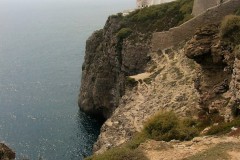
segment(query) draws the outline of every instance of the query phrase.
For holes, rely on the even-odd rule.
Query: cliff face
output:
[[[158,52],[151,52],[152,62],[149,66],[154,66],[154,70],[150,67],[146,68],[147,72],[138,75],[130,76],[137,81],[137,85],[132,89],[127,89],[125,94],[121,99],[119,106],[101,128],[101,133],[97,142],[93,148],[99,153],[103,152],[109,148],[118,146],[132,138],[136,132],[140,132],[143,128],[144,123],[153,115],[160,111],[167,111],[171,110],[181,117],[192,117],[201,121],[204,121],[210,124],[231,120],[232,117],[239,115],[239,70],[239,47],[227,42],[220,37],[219,25],[213,24],[197,29],[192,39],[173,48]]]
[[[197,75],[196,67],[199,66],[192,60],[187,58],[184,54],[182,47],[178,47],[161,52],[150,53],[153,61],[150,65],[151,67],[147,68],[148,72],[131,77],[137,81],[137,86],[132,89],[127,89],[125,94],[122,98],[119,106],[114,112],[112,116],[103,125],[97,142],[94,147],[94,151],[100,153],[109,148],[117,146],[129,140],[134,136],[136,132],[140,132],[143,128],[143,125],[146,120],[156,113],[163,110],[173,111],[182,117],[193,117],[197,115],[199,106],[198,101],[200,97],[199,94],[194,87],[193,81]]]
[[[232,106],[231,107],[233,90],[230,90],[230,83],[233,79],[234,75],[232,75],[233,71],[233,67],[235,58],[234,47],[231,45],[223,43],[225,42],[219,37],[220,35],[218,25],[209,25],[197,30],[195,36],[187,44],[185,48],[185,53],[187,57],[195,60],[200,66],[198,70],[198,74],[194,82],[196,90],[199,92],[200,96],[199,103],[201,108],[198,114],[198,118],[208,118],[212,120],[219,120],[221,119],[230,120],[232,114],[231,110]]]
[[[125,83],[129,81],[128,76],[135,75],[146,71],[145,70],[151,60],[151,56],[149,56],[151,45],[151,36],[153,31],[163,31],[182,23],[190,18],[192,10],[193,0],[185,0],[183,1],[177,1],[157,6],[148,7],[141,10],[137,10],[125,17],[118,15],[110,16],[103,29],[96,32],[87,40],[86,48],[85,59],[82,69],[82,80],[79,98],[79,107],[85,112],[96,117],[106,119],[110,117],[112,113],[117,107],[119,104],[120,98],[124,95],[127,84]],[[153,14],[158,12],[160,10],[159,14]]]
[[[122,26],[121,22],[118,16],[111,16],[107,21],[104,29],[100,30],[96,32],[87,40],[86,49],[85,60],[82,69],[82,80],[79,99],[79,105],[82,110],[92,115],[94,115],[100,118],[109,118],[113,111],[118,106],[120,98],[124,95],[125,91],[126,76],[136,74],[144,71],[145,66],[150,59],[151,58],[147,55],[149,51],[149,40],[143,42],[141,39],[142,35],[138,35],[138,33],[132,33],[132,41],[131,37],[124,39],[117,37],[117,33]],[[134,39],[134,37],[139,37],[138,39]]]
[[[240,0],[232,0],[220,6],[216,7],[197,17],[178,27],[177,27],[183,19],[168,13],[172,13],[171,8],[176,12],[177,8],[171,6],[176,3],[179,8],[178,0],[171,4],[170,9],[164,5],[158,8],[167,11],[162,15],[168,15],[160,18],[164,25],[157,23],[147,27],[158,31],[159,38],[150,40],[149,32],[141,33],[137,31],[140,28],[146,28],[143,20],[140,27],[139,25],[144,14],[153,12],[146,9],[134,13],[131,20],[137,19],[137,21],[131,23],[132,30],[126,29],[122,32],[122,28],[127,26],[123,22],[120,16],[113,16],[109,18],[103,30],[97,31],[88,39],[87,43],[85,61],[83,67],[83,74],[79,105],[81,109],[88,113],[102,117],[107,118],[107,120],[103,125],[97,142],[94,147],[94,151],[100,153],[112,147],[118,146],[132,138],[136,132],[141,131],[148,118],[160,111],[174,111],[178,116],[185,117],[190,117],[211,123],[217,123],[226,120],[231,120],[234,116],[239,115],[239,86],[240,62],[239,49],[236,44],[230,43],[221,36],[220,26],[220,22],[223,17],[235,11],[240,5]],[[186,36],[177,35],[177,38],[168,32],[176,30],[180,31],[186,25],[192,29]],[[204,25],[205,19],[211,13],[217,13],[217,19],[210,23],[214,16],[210,16],[206,25]],[[178,44],[168,45],[164,45],[168,39],[172,40],[177,39]],[[173,27],[176,27],[167,32],[161,32]],[[155,18],[155,14],[150,14],[151,18]],[[197,30],[196,24],[201,24]],[[157,7],[153,7],[154,11],[157,11]],[[161,27],[154,29],[155,25]],[[188,36],[188,42],[184,41]],[[177,9],[181,10],[187,6]],[[170,37],[162,36],[163,35],[169,35]],[[231,6],[235,6],[234,10]],[[161,47],[153,47],[157,45]]]

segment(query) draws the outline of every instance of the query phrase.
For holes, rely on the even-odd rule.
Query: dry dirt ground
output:
[[[190,141],[183,142],[175,141],[168,142],[158,141],[153,141],[151,140],[144,143],[139,147],[147,156],[150,160],[240,160],[240,139],[239,135],[237,136],[223,136],[219,137],[213,136],[197,137]]]

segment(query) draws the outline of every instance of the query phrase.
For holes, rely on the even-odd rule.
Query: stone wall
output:
[[[209,8],[216,6],[220,4],[221,0],[194,0],[193,12],[191,13],[195,16],[196,16],[202,13],[208,9]],[[223,2],[226,1],[228,0],[223,0]]]
[[[168,31],[162,32],[157,32],[153,33],[152,44],[152,51],[154,51],[163,50],[179,44],[179,43],[192,37],[195,32],[196,28],[200,27],[207,24],[219,23],[222,19],[224,17],[232,13],[237,10],[240,6],[240,0],[231,0],[226,2],[221,5],[216,6],[209,9],[207,11],[200,15],[196,17],[177,27],[172,28]]]

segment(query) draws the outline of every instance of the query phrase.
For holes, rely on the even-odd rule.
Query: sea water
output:
[[[90,155],[93,143],[95,142],[98,135],[100,126],[98,122],[88,117],[78,109],[77,100],[80,86],[81,72],[81,68],[84,58],[85,42],[92,32],[103,27],[108,15],[122,11],[130,8],[134,8],[134,0],[68,0],[0,0],[0,141],[5,143],[17,152],[17,159],[22,159],[27,158],[33,160],[43,159],[50,160],[81,160],[85,156]]]

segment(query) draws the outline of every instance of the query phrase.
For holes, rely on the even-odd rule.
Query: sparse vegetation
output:
[[[198,129],[195,127],[196,123],[187,119],[180,119],[172,112],[166,112],[162,113],[159,113],[154,116],[148,120],[144,127],[144,131],[148,137],[148,138],[152,139],[157,140],[169,141],[173,139],[180,140],[189,140],[198,135],[199,133]]]
[[[172,67],[172,70],[175,74],[177,79],[181,79],[184,75],[182,71],[181,73],[181,70],[177,67]]]
[[[175,26],[179,25],[192,18],[191,14],[193,5],[193,0],[178,0],[173,2],[157,5],[152,6],[137,10],[131,13],[123,19],[123,25],[130,26],[130,28],[134,28],[143,33],[156,31],[160,31],[167,30]]]
[[[174,139],[177,140],[190,140],[198,135],[202,128],[199,126],[199,122],[190,118],[184,118],[182,119],[178,118],[176,114],[172,112],[160,112],[152,117],[145,123],[144,128],[142,132],[138,133],[128,142],[118,147],[113,148],[107,151],[102,154],[95,155],[87,158],[84,160],[143,160],[147,160],[147,158],[142,151],[138,149],[139,145],[144,142],[148,139],[151,139],[159,141],[169,141]],[[204,152],[197,154],[186,159],[187,160],[191,160],[204,159],[204,157],[211,157],[217,154],[218,156],[225,157],[227,156],[226,152],[229,145],[240,145],[238,144],[228,143],[224,143],[216,146]],[[240,118],[237,118],[231,122],[223,122],[216,126],[213,126],[207,133],[207,135],[216,135],[224,134],[230,132],[232,127],[240,127]],[[223,151],[222,145],[226,146]]]
[[[152,78],[146,78],[142,80],[147,84],[151,84],[152,80]]]
[[[107,151],[102,154],[96,155],[86,158],[86,160],[147,160],[147,159],[143,153],[143,152],[138,149],[139,145],[144,142],[148,139],[160,140],[169,141],[173,139],[178,140],[189,140],[198,135],[199,132],[195,126],[196,126],[196,121],[191,119],[186,118],[184,119],[180,119],[172,112],[164,112],[156,115],[149,119],[146,123],[142,132],[138,133],[128,142],[118,147],[113,148]]]
[[[121,147],[119,147],[113,148],[103,153],[104,154],[95,155],[91,157],[84,159],[87,160],[148,160],[145,155],[141,151],[137,149],[133,150],[123,146]]]
[[[223,123],[224,121],[224,117],[220,115],[218,111],[217,111],[214,113],[208,114],[210,113],[206,114],[205,108],[201,108],[204,109],[198,113],[199,120],[198,121],[197,127],[203,130],[204,129],[207,127],[208,127],[216,123]]]
[[[220,159],[222,160],[227,159],[231,159],[227,152],[230,150],[232,150],[234,148],[235,151],[238,152],[240,151],[240,144],[238,143],[233,143],[230,142],[226,143],[221,143],[205,151],[184,159],[185,160],[204,160],[208,159],[209,160]]]
[[[207,131],[207,135],[220,135],[225,134],[230,132],[232,127],[240,127],[240,118],[237,118],[232,121],[230,122],[223,122],[215,126],[212,126],[208,132]]]
[[[127,76],[126,81],[127,85],[131,87],[133,87],[137,85],[138,84],[138,80],[137,82],[134,78],[128,77]]]
[[[163,71],[165,67],[162,67],[162,68],[158,70],[152,74],[151,73],[150,78],[154,79]]]
[[[138,133],[137,133],[130,141],[126,143],[126,147],[130,149],[136,149],[140,144],[145,142],[147,140],[147,136],[146,133],[142,132]]]
[[[236,15],[240,16],[240,8],[236,10],[235,15]]]
[[[228,15],[230,16],[226,16],[223,20],[221,24],[221,29],[220,27],[221,34],[221,38],[226,41],[236,44],[239,44],[240,42],[240,16],[232,15]]]
[[[116,35],[118,39],[124,39],[128,37],[132,32],[133,31],[129,28],[122,28],[121,31],[120,29]]]

